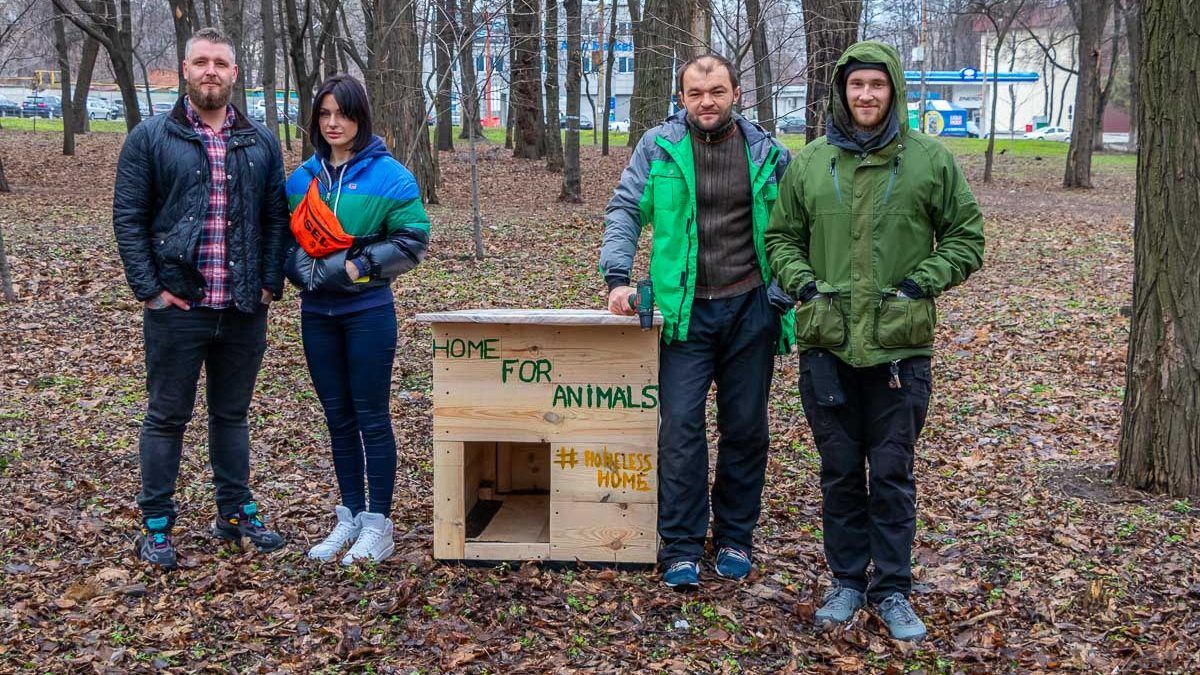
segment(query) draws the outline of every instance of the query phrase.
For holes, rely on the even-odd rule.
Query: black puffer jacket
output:
[[[113,199],[113,226],[127,280],[137,299],[145,301],[158,295],[164,289],[183,299],[198,301],[205,297],[204,279],[195,265],[202,227],[208,211],[211,171],[201,136],[188,123],[182,97],[169,115],[152,117],[138,125],[127,137],[119,159]],[[277,300],[282,295],[284,255],[292,239],[284,185],[284,168],[278,140],[262,125],[251,121],[238,111],[226,150],[227,194],[227,258],[230,269],[230,289],[234,307],[245,312],[254,312],[261,300],[261,289],[269,289]]]

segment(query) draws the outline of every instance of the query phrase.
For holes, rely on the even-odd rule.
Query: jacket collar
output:
[[[760,166],[765,160],[774,146],[770,134],[762,127],[756,123],[748,120],[735,111],[733,117],[744,137],[749,148],[752,161]],[[661,126],[660,136],[674,145],[679,143],[688,135],[690,128],[687,122],[686,109],[681,109],[667,118]]]

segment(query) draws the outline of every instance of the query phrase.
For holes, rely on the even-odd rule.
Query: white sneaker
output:
[[[335,509],[337,524],[329,535],[321,542],[312,548],[307,554],[309,558],[326,562],[333,560],[345,545],[359,535],[361,527],[358,519],[353,517],[350,510],[346,506],[338,505]]]
[[[394,550],[394,545],[392,536],[393,528],[390,520],[382,514],[363,512],[356,517],[361,529],[354,544],[342,559],[342,565],[350,565],[358,560],[370,559],[376,562],[381,562],[390,556]]]

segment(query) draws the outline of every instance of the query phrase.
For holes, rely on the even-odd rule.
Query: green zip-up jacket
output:
[[[659,125],[647,131],[640,140],[605,211],[605,228],[599,268],[609,286],[628,283],[642,226],[652,225],[653,231],[649,276],[653,287],[655,304],[663,316],[663,341],[687,340],[696,280],[698,243],[696,216],[696,181],[689,127],[686,122],[686,111],[681,110]],[[779,182],[791,158],[787,150],[763,129],[735,114],[735,119],[746,142],[751,183],[753,240],[764,283],[769,285],[774,276],[767,261],[764,237],[771,210],[778,195]],[[793,344],[792,313],[790,309],[782,320],[780,353],[789,352]]]
[[[903,76],[898,53],[889,45],[867,41],[851,46],[836,64],[829,110],[830,132],[807,146],[795,158],[782,182],[765,238],[768,258],[785,291],[797,298],[810,281],[822,295],[796,309],[796,338],[799,349],[826,348],[852,367],[865,367],[918,355],[931,355],[936,320],[935,297],[961,283],[982,265],[984,248],[983,219],[975,198],[953,157],[936,139],[909,129]],[[881,148],[867,153],[854,152],[852,120],[840,93],[842,69],[849,60],[886,64],[893,88],[891,111],[899,133]],[[897,293],[898,286],[907,278],[919,285],[924,297],[913,300]]]

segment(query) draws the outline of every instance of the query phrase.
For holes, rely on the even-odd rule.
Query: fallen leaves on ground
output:
[[[664,589],[653,571],[523,565],[476,568],[436,563],[431,557],[430,369],[427,328],[411,320],[417,311],[485,307],[602,307],[603,286],[595,271],[603,208],[629,152],[618,147],[610,158],[585,148],[583,205],[558,204],[559,177],[492,147],[479,164],[487,259],[472,260],[468,174],[463,150],[442,154],[442,204],[429,208],[435,227],[428,261],[394,284],[402,324],[391,405],[401,453],[396,490],[397,554],[377,567],[348,569],[306,561],[303,552],[330,528],[336,491],[323,419],[303,362],[294,295],[272,310],[268,353],[251,413],[254,489],[269,518],[290,540],[286,550],[267,556],[223,550],[206,535],[213,510],[201,395],[189,433],[178,487],[181,570],[166,576],[135,562],[137,438],[144,402],[140,310],[125,286],[110,228],[111,185],[121,135],[83,136],[77,158],[63,158],[54,135],[0,131],[0,146],[13,193],[0,196],[0,216],[20,300],[0,307],[0,516],[0,669],[114,672],[145,670],[512,672],[799,672],[812,669],[854,672],[1115,671],[1183,672],[1200,670],[1200,580],[1196,508],[1192,503],[1124,491],[1107,479],[1119,431],[1131,280],[1133,179],[1128,167],[1098,168],[1095,191],[1063,191],[1055,163],[1000,156],[994,186],[980,185],[981,158],[961,157],[987,215],[986,268],[940,300],[933,407],[918,451],[919,521],[914,552],[914,603],[929,625],[930,639],[918,647],[892,642],[877,617],[863,612],[846,628],[822,634],[809,624],[825,586],[817,460],[797,395],[795,359],[779,359],[772,395],[772,447],[753,577],[741,584],[721,582],[706,568],[700,592],[682,595]]]

